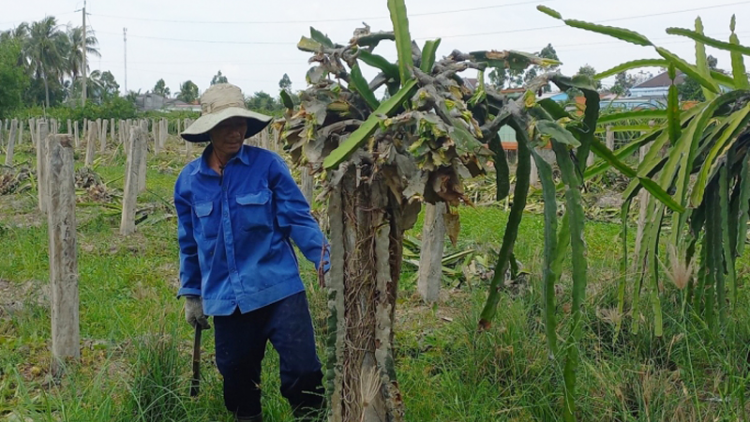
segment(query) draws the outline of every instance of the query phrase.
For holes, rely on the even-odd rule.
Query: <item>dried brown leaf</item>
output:
[[[460,231],[460,218],[458,212],[455,212],[449,208],[448,212],[444,213],[444,219],[445,223],[446,231],[453,246],[456,247],[458,238]]]

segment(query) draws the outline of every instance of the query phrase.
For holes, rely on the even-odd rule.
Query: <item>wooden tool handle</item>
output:
[[[190,396],[193,397],[197,396],[199,392],[200,380],[200,359],[201,351],[200,347],[201,341],[201,329],[200,325],[196,324],[195,331],[193,350],[193,355],[192,368],[193,374],[191,382],[190,392]]]

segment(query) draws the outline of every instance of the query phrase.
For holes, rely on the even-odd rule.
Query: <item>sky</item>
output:
[[[310,54],[297,50],[296,45],[302,35],[309,36],[309,27],[313,26],[339,44],[346,44],[355,29],[367,24],[375,31],[391,29],[386,0],[316,0],[294,1],[224,0],[202,1],[168,0],[87,0],[87,24],[98,38],[101,57],[89,58],[90,70],[112,71],[122,90],[148,92],[161,77],[174,94],[183,81],[192,80],[202,92],[209,87],[212,78],[219,70],[248,96],[261,90],[274,95],[279,91],[278,83],[285,72],[291,78],[294,90],[304,89]],[[568,18],[622,27],[637,31],[691,63],[695,61],[694,43],[686,38],[665,34],[668,27],[694,28],[695,17],[702,17],[706,35],[727,41],[732,13],[737,17],[737,32],[743,45],[750,45],[750,1],[726,0],[535,0],[464,0],[459,2],[443,0],[406,0],[411,35],[421,46],[427,39],[442,38],[437,57],[448,55],[455,49],[466,52],[481,50],[516,50],[534,53],[551,43],[558,53],[564,74],[574,75],[581,66],[588,64],[600,72],[629,60],[658,57],[653,48],[632,45],[609,37],[570,27],[536,10],[538,3],[553,8]],[[81,25],[83,0],[25,0],[6,3],[0,16],[0,30],[9,29],[24,21],[31,22],[48,15],[55,16],[61,25]],[[709,47],[707,52],[717,57],[719,68],[730,68],[729,55]],[[395,61],[395,47],[389,42],[380,45],[375,52]],[[373,77],[377,72],[365,69],[365,77]],[[127,28],[127,48],[123,39],[123,28]],[[605,88],[615,81],[604,80]]]

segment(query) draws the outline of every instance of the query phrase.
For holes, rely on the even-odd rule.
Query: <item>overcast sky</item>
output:
[[[164,78],[171,91],[176,93],[181,82],[191,79],[203,92],[218,69],[248,95],[260,90],[276,95],[282,74],[288,73],[295,90],[304,88],[308,54],[297,50],[296,44],[301,35],[308,35],[311,25],[342,45],[351,38],[353,30],[366,22],[374,31],[391,29],[386,0],[267,1],[243,0],[186,1],[182,0],[87,0],[88,24],[98,37],[101,58],[90,58],[90,69],[109,70],[114,74],[122,92],[125,86],[125,68],[123,28],[127,28],[127,90],[152,90],[158,78]],[[743,44],[750,45],[750,1],[724,0],[557,0],[539,1],[517,0],[406,0],[412,37],[422,44],[426,39],[443,38],[437,57],[449,54],[453,50],[514,49],[533,53],[551,42],[563,63],[562,72],[573,75],[581,65],[589,64],[601,71],[626,61],[657,56],[652,48],[635,46],[604,36],[568,27],[536,10],[536,4],[543,4],[560,12],[564,17],[603,23],[635,30],[694,64],[694,44],[685,38],[667,35],[666,27],[694,28],[694,19],[701,15],[707,35],[727,40],[731,15],[737,15],[737,31]],[[61,24],[81,25],[81,0],[24,0],[5,3],[0,16],[0,31],[53,14]],[[729,55],[709,48],[709,53],[719,58],[719,67],[730,68]],[[391,43],[382,44],[376,51],[393,60],[396,52]]]

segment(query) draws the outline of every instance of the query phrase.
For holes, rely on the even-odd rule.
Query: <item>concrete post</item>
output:
[[[123,132],[123,120],[118,120],[118,125],[117,138],[114,139],[117,139],[118,144],[123,144],[123,136],[122,138]],[[127,155],[127,152],[125,152],[125,155]]]
[[[10,130],[8,136],[8,141],[6,151],[5,165],[11,167],[13,166],[14,152],[14,148],[15,142],[18,123],[19,123],[17,119],[13,119],[10,126]]]
[[[307,200],[311,207],[312,207],[314,199],[314,180],[311,169],[307,165],[301,169],[301,189],[303,194]]]
[[[134,128],[130,133],[130,138],[128,142],[130,148],[126,162],[126,172],[122,211],[121,219],[120,234],[126,236],[135,232],[135,218],[137,198],[139,191],[139,182],[140,178],[139,173],[141,166],[140,162],[145,161],[142,146],[145,142],[147,132],[143,132],[142,128]]]
[[[142,134],[143,141],[138,145],[140,149],[141,153],[141,158],[139,162],[138,177],[138,193],[145,191],[146,187],[146,174],[147,170],[148,148],[148,121],[144,119],[142,126],[143,136]]]
[[[262,148],[266,149],[270,149],[271,146],[269,142],[269,134],[267,129],[264,129],[261,133],[261,144]]]
[[[70,137],[66,135],[53,135],[39,143],[46,143],[48,151],[48,214],[49,250],[52,332],[52,350],[53,354],[52,373],[57,376],[61,375],[66,360],[78,361],[80,357],[79,306],[76,236],[76,201],[74,155]]]
[[[154,140],[154,144],[158,143],[157,142],[157,127],[155,119],[151,119],[151,131],[152,139]]]
[[[161,122],[162,126],[160,132],[160,136],[161,148],[165,148],[169,133],[168,120],[164,117]]]
[[[47,211],[47,144],[44,140],[49,136],[49,124],[44,120],[39,120],[36,132],[37,144],[36,152],[37,164],[37,178],[38,204],[40,210],[44,215]]]
[[[132,119],[128,119],[126,122],[123,137],[124,146],[124,150],[129,156],[130,148],[130,135],[132,131],[133,123]]]
[[[31,142],[33,146],[36,146],[36,142],[35,137],[36,139],[36,134],[35,134],[37,126],[36,125],[36,121],[34,118],[30,118],[28,122],[29,129]]]
[[[435,205],[427,203],[425,209],[424,225],[422,235],[422,247],[420,253],[420,260],[417,289],[423,301],[430,303],[438,301],[442,275],[442,260],[444,249],[444,243],[446,231],[445,220],[446,204],[438,201]]]
[[[121,120],[119,130],[120,141],[123,145],[123,150],[127,156],[129,150],[127,146],[128,144],[128,133],[130,124],[130,120]]]
[[[76,149],[80,148],[79,127],[79,122],[76,120],[73,127],[74,145],[75,149]]]
[[[21,119],[22,120],[18,120],[18,132],[17,145],[18,145],[22,144],[23,140],[24,121]]]
[[[102,120],[98,118],[97,122],[102,124],[103,126],[99,129],[101,130],[100,135],[100,153],[104,153],[106,149],[107,140],[108,126],[109,121],[106,119]]]
[[[614,132],[612,126],[607,126],[606,131],[606,136],[605,140],[607,148],[613,151],[615,147],[615,141]]]
[[[271,145],[274,151],[279,151],[283,150],[283,145],[281,144],[280,135],[280,131],[275,128],[273,128],[271,134],[271,140],[270,138]]]
[[[153,127],[154,149],[155,155],[161,152],[163,146],[162,143],[162,132],[163,128],[161,119],[157,120],[152,120],[154,126]]]
[[[96,144],[96,140],[98,131],[95,121],[89,121],[89,126],[87,132],[87,146],[85,160],[85,166],[90,168],[93,164],[94,159]]]
[[[156,125],[158,126],[156,132],[159,137],[160,138],[156,141],[159,142],[159,150],[164,149],[164,140],[165,136],[164,135],[167,130],[164,126],[164,119],[162,118],[163,119],[159,119],[159,121]]]

